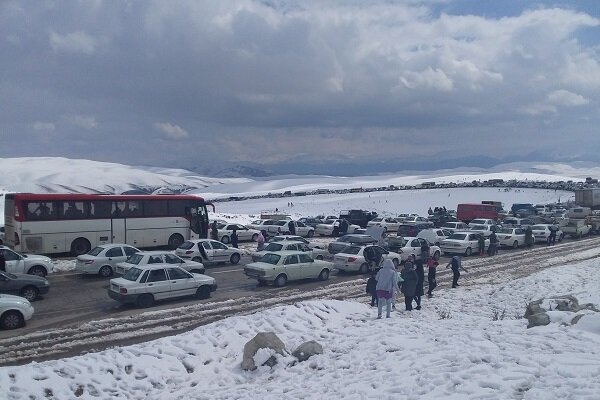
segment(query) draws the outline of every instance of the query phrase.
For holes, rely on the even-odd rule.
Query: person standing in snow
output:
[[[294,221],[289,221],[288,224],[288,230],[291,236],[292,235],[296,235],[296,229]]]
[[[416,310],[421,310],[421,299],[424,293],[423,285],[424,285],[424,262],[420,259],[415,261],[414,260],[415,270],[417,277],[417,283],[414,296],[414,300],[415,300],[417,305]]]
[[[455,288],[459,286],[458,282],[460,275],[460,270],[461,268],[464,272],[469,273],[468,272],[462,265],[460,256],[455,255],[457,256],[453,256],[451,260],[446,267],[446,268],[450,268],[451,267],[453,273],[453,277],[452,288]]]
[[[376,292],[378,299],[378,319],[382,318],[382,313],[383,305],[386,304],[386,318],[390,318],[392,299],[395,294],[397,283],[397,278],[394,263],[390,260],[385,260],[382,268],[377,272],[376,279]]]
[[[479,255],[482,256],[484,255],[485,251],[485,238],[483,234],[480,234],[478,239],[478,243]]]
[[[528,248],[530,248],[533,246],[534,242],[533,234],[531,226],[527,226],[525,233],[525,243]]]
[[[402,291],[404,295],[405,299],[405,307],[407,311],[412,311],[412,304],[413,300],[416,290],[418,278],[416,271],[415,272],[412,256],[410,256],[405,262],[403,270],[401,271],[402,285]]]
[[[3,250],[0,250],[0,271],[2,271],[6,272],[6,262]]]
[[[494,231],[492,231],[489,237],[490,244],[489,245],[488,252],[490,256],[493,256],[497,254],[498,242],[497,236],[496,235]]]
[[[218,232],[217,223],[218,222],[214,221],[213,222],[211,225],[211,238],[216,241],[218,241]]]
[[[428,273],[428,296],[429,298],[433,297],[433,291],[437,286],[436,275],[436,271],[437,267],[439,264],[434,258],[430,256],[427,261]]]
[[[237,229],[234,228],[231,234],[231,243],[232,247],[237,248],[238,246],[238,238]]]
[[[422,239],[420,250],[421,250],[420,259],[422,264],[427,262],[428,257],[429,259],[430,253],[430,246],[428,241],[424,239],[423,241]]]
[[[262,251],[264,248],[265,238],[263,235],[263,231],[260,231],[257,236],[257,251]]]
[[[553,246],[554,246],[556,241],[556,237],[558,229],[555,225],[552,225],[549,227],[550,233],[548,237],[548,246],[552,245]]]
[[[372,307],[378,304],[378,300],[376,290],[377,281],[376,278],[376,272],[377,271],[373,270],[370,277],[367,281],[366,288],[366,293],[370,295],[371,295],[371,302],[370,304]]]

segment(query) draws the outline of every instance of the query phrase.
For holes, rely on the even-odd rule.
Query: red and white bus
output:
[[[208,222],[207,203],[200,197],[189,195],[120,195],[7,193],[5,197],[5,244],[18,251],[44,254],[69,252],[74,255],[84,254],[97,245],[109,243],[124,243],[139,247],[167,246],[175,248],[188,239],[207,238]]]

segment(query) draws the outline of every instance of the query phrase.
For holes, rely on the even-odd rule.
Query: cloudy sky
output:
[[[0,5],[0,157],[60,156],[145,165],[190,167],[213,163],[257,162],[262,164],[385,161],[400,158],[434,157],[440,159],[483,155],[498,157],[526,155],[531,152],[576,156],[600,146],[600,7],[596,0],[562,1],[485,1],[473,0],[403,1],[229,0],[149,1],[2,1]]]

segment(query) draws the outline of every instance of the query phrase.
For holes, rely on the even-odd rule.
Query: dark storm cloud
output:
[[[1,149],[0,156],[58,155],[142,164],[186,166],[215,159],[268,162],[305,157],[315,160],[371,156],[392,157],[400,151],[423,156],[445,152],[500,155],[537,149],[576,148],[573,140],[585,140],[592,145],[600,144],[592,127],[597,126],[600,79],[598,40],[577,41],[580,30],[598,30],[598,19],[572,7],[524,9],[505,18],[455,14],[458,2],[418,2],[354,1],[350,2],[234,1],[155,1],[107,2],[100,1],[4,2],[0,4],[0,68],[0,131],[3,137],[12,137],[12,146]],[[262,159],[256,160],[256,149],[261,147]],[[443,13],[446,6],[454,15]],[[523,135],[533,140],[524,143]]]

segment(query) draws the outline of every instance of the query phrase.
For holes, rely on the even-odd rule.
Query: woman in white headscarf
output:
[[[386,317],[390,318],[392,304],[392,300],[396,292],[398,279],[394,264],[390,259],[384,261],[383,266],[377,274],[376,279],[377,280],[376,291],[378,299],[378,318],[382,318],[382,314],[383,304],[386,304]]]

